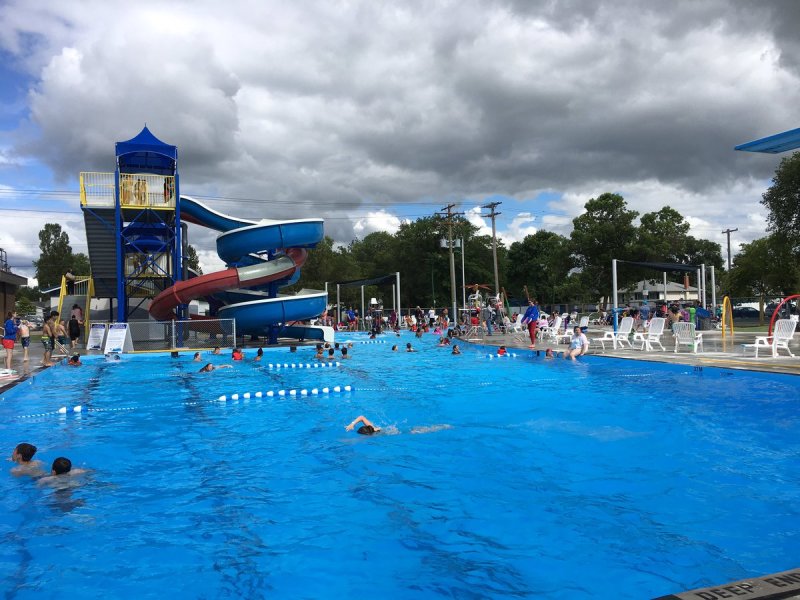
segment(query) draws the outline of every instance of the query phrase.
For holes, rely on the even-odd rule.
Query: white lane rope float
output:
[[[204,404],[213,404],[223,402],[255,399],[279,397],[290,397],[316,395],[328,395],[354,392],[355,388],[351,385],[337,385],[318,388],[286,389],[253,392],[236,393],[229,395],[222,395],[215,399],[200,401],[189,401],[178,403],[183,406],[196,406]],[[77,414],[84,412],[120,412],[137,410],[143,407],[85,407],[81,405],[77,405],[70,408],[65,406],[53,411],[20,415],[16,419],[29,419],[61,415],[65,416],[70,412]]]
[[[334,368],[342,366],[340,362],[325,362],[323,363],[269,363],[267,366],[268,369],[282,369],[295,368],[300,369],[304,368],[308,369],[315,368]]]

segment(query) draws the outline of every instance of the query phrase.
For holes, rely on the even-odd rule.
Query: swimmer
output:
[[[344,359],[349,359],[353,358],[348,354],[348,349],[346,348],[341,348],[341,358]]]
[[[223,364],[216,367],[211,363],[209,363],[200,369],[199,373],[211,372],[217,369],[229,368],[233,368],[233,365]]]
[[[391,349],[392,352],[396,352],[398,351],[398,347],[397,345],[393,345]]]
[[[454,344],[456,345],[453,345],[451,354],[455,355],[459,355],[462,353],[458,344]]]
[[[545,359],[553,359],[555,356],[552,349],[551,348],[547,348],[545,352]]]
[[[329,348],[328,351],[327,360],[335,360],[335,349],[333,348]]]
[[[316,352],[313,359],[322,360],[324,359],[323,347],[319,347]]]
[[[414,350],[411,343],[409,341],[406,346],[406,352],[416,352],[415,348]]]
[[[501,345],[498,350],[497,353],[498,356],[505,356],[507,353],[506,347],[503,345]]]
[[[39,480],[39,484],[53,484],[59,479],[63,479],[70,476],[82,474],[86,472],[86,469],[74,468],[73,470],[71,461],[65,457],[58,457],[52,462],[51,473],[49,476],[43,477]]]
[[[201,360],[201,354],[200,352],[196,352],[193,357],[193,362],[200,362]]]
[[[359,422],[363,424],[356,432],[363,435],[372,435],[377,433],[381,431],[380,427],[377,427],[362,415],[358,417],[350,424],[346,428],[347,431],[352,431]]]
[[[334,346],[335,350],[339,350],[340,348],[340,343],[336,342]]]
[[[78,354],[73,354],[69,359],[67,364],[70,366],[82,366],[83,363],[81,362],[80,357]]]
[[[296,353],[297,351],[297,346],[293,345],[290,345],[290,353]],[[261,350],[260,348],[259,350]],[[263,355],[263,352],[262,353]]]
[[[221,350],[220,347],[215,347],[212,354],[216,355],[220,355],[221,354]]]
[[[376,339],[376,335],[374,331],[372,332],[371,332],[368,339]]]
[[[42,462],[38,460],[32,460],[37,450],[36,446],[28,443],[20,443],[15,448],[12,453],[10,460],[18,464],[11,469],[11,473],[17,476],[26,475],[36,477],[46,475],[42,467]]]
[[[354,347],[353,342],[348,342],[347,344],[347,348],[353,349],[352,348]]]
[[[423,336],[423,331],[420,327],[415,333],[415,337],[418,338],[422,338]]]
[[[242,351],[238,348],[234,348],[232,352],[232,360],[236,361],[240,361],[243,360],[243,355]]]
[[[261,361],[263,357],[264,352],[262,347],[258,348],[254,361]]]
[[[171,354],[171,358],[179,358],[179,352],[175,351],[172,351]]]

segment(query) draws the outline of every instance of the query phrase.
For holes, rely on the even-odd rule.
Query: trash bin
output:
[[[698,330],[707,331],[712,329],[711,318],[709,317],[698,318]]]

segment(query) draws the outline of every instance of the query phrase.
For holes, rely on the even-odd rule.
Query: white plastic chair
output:
[[[759,349],[771,349],[772,357],[779,357],[778,349],[785,349],[791,358],[795,356],[789,348],[789,344],[792,339],[796,329],[797,322],[791,319],[780,319],[775,322],[775,327],[772,336],[756,336],[754,344],[743,344],[743,350],[750,348],[755,348],[755,357],[758,358]]]
[[[642,343],[641,349],[643,350],[652,351],[652,345],[656,344],[660,347],[662,351],[666,351],[660,339],[663,334],[664,328],[666,323],[666,319],[658,317],[654,317],[650,322],[646,332],[638,332],[634,334],[633,343],[640,342]]]
[[[558,343],[564,343],[569,344],[572,336],[573,327],[570,328],[559,335],[558,336]],[[589,316],[582,316],[577,326],[582,329],[589,326]]]
[[[540,339],[544,339],[548,338],[553,340],[557,342],[558,333],[561,327],[563,317],[559,316],[555,318],[552,326],[544,326],[539,329],[539,333]]]
[[[680,346],[683,345],[691,347],[694,354],[703,346],[702,333],[697,333],[695,329],[695,324],[688,322],[676,322],[672,327],[675,338],[675,347],[674,352],[677,353]]]
[[[593,338],[593,341],[600,343],[605,351],[605,342],[609,342],[613,343],[616,339],[616,342],[622,345],[627,344],[631,349],[632,347],[628,338],[631,333],[633,327],[634,321],[633,317],[624,317],[621,321],[617,331],[607,331],[602,338]]]

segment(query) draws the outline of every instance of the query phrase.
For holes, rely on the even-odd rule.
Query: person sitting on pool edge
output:
[[[362,415],[356,418],[353,422],[346,427],[346,431],[352,431],[359,422],[364,424],[355,432],[364,435],[373,435],[381,431],[380,427],[377,427]]]
[[[11,461],[18,464],[10,470],[13,475],[21,475],[40,476],[45,474],[42,468],[42,462],[38,460],[32,460],[38,448],[30,443],[19,443],[12,452]]]
[[[202,367],[199,371],[200,373],[211,372],[217,369],[229,368],[233,368],[233,365],[223,364],[216,367],[211,363],[209,363]]]
[[[570,358],[574,361],[577,356],[586,354],[589,346],[589,342],[585,334],[583,334],[579,326],[575,326],[573,332],[573,337],[571,338],[569,350],[564,352],[564,358]]]

